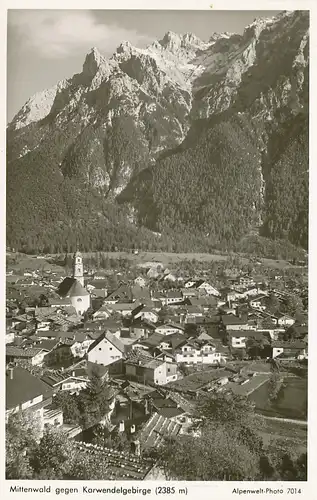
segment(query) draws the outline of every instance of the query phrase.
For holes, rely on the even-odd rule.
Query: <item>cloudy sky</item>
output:
[[[274,16],[276,11],[166,11],[62,10],[8,10],[7,79],[7,118],[9,122],[28,98],[37,92],[55,85],[58,81],[80,72],[86,55],[94,45],[106,56],[111,56],[120,43],[125,40],[138,47],[144,47],[156,39],[161,39],[168,30],[178,33],[192,32],[205,41],[214,32],[229,32],[242,33],[244,27],[253,21],[255,17]]]

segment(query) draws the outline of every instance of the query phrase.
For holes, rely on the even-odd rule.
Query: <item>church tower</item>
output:
[[[73,257],[73,278],[75,278],[83,287],[84,285],[84,278],[83,265],[83,261],[82,254],[78,251],[76,251]]]

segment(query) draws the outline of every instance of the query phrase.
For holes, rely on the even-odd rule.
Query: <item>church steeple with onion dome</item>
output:
[[[82,255],[78,249],[78,247],[75,253],[74,252],[73,261],[73,278],[75,278],[83,287],[84,285],[84,276],[83,263],[83,259]]]

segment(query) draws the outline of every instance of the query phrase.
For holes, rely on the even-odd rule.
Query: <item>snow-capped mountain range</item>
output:
[[[48,175],[56,185],[62,184],[66,178],[77,181],[79,188],[101,189],[104,196],[113,199],[125,190],[131,181],[145,169],[154,168],[158,159],[179,147],[184,148],[198,124],[241,116],[246,117],[256,131],[258,151],[266,152],[272,131],[298,116],[308,114],[308,66],[309,20],[306,11],[284,12],[273,18],[256,20],[244,30],[243,35],[227,33],[213,34],[205,42],[190,33],[182,35],[170,32],[144,49],[134,47],[123,41],[112,57],[107,59],[94,47],[86,56],[81,73],[60,82],[50,89],[38,93],[29,99],[8,126],[8,183],[15,183],[20,169],[29,171],[28,176],[44,177]],[[15,206],[23,199],[29,199],[33,196],[25,185],[12,190]],[[262,179],[261,192],[265,192],[265,175],[258,163],[255,167]]]

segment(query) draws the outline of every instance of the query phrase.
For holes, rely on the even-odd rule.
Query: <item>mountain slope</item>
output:
[[[87,246],[122,245],[127,233],[131,239],[126,245],[146,242],[153,247],[169,244],[171,236],[180,233],[195,234],[197,239],[208,236],[209,243],[229,247],[252,229],[272,238],[287,238],[295,244],[307,246],[308,163],[308,12],[285,12],[273,19],[256,20],[241,35],[215,34],[205,43],[192,34],[180,35],[171,32],[145,49],[136,49],[125,41],[110,59],[106,59],[94,48],[86,57],[82,72],[31,98],[7,127],[7,245],[19,248],[42,248],[49,243],[49,234],[63,247],[63,241],[87,240]],[[164,234],[160,241],[140,225]]]

